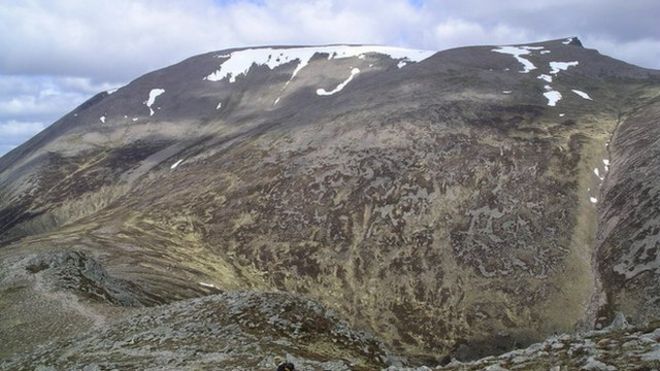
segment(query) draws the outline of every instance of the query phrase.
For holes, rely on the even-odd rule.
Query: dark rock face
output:
[[[319,301],[356,327],[373,333],[388,349],[413,363],[441,363],[449,357],[468,359],[501,352],[538,341],[555,332],[567,332],[611,321],[617,311],[638,322],[658,317],[658,294],[655,197],[657,100],[660,95],[660,74],[599,55],[574,38],[512,47],[469,47],[434,53],[367,47],[346,47],[235,49],[198,56],[140,78],[111,94],[100,94],[0,160],[0,258],[12,261],[36,254],[40,257],[24,273],[37,275],[52,269],[51,259],[59,261],[52,282],[75,282],[59,288],[94,303],[94,316],[82,309],[75,315],[112,320],[134,306],[176,302],[223,291],[285,291]],[[29,276],[0,282],[0,290],[14,290],[12,309],[46,294]],[[62,280],[62,272],[74,272],[75,280]]]
[[[612,157],[610,171],[603,188],[604,201],[601,207],[601,221],[599,231],[599,244],[596,259],[609,305],[603,313],[607,316],[612,310],[623,309],[637,322],[657,319],[660,308],[660,158],[660,144],[657,139],[660,134],[658,123],[660,119],[660,102],[656,99],[642,99],[643,104],[623,119],[609,147]]]
[[[25,269],[32,274],[40,274],[44,283],[50,286],[51,291],[65,290],[74,292],[93,301],[123,306],[138,306],[159,304],[158,300],[152,300],[147,293],[141,291],[137,285],[129,281],[122,280],[108,275],[104,268],[95,260],[82,252],[74,251],[54,252],[36,256],[26,262]]]

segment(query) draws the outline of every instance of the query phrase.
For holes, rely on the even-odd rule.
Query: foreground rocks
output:
[[[331,311],[316,303],[288,294],[266,293],[229,293],[210,296],[143,310],[79,336],[48,343],[31,353],[21,355],[0,363],[0,368],[10,370],[54,369],[59,370],[86,369],[201,369],[274,370],[280,361],[287,359],[301,369],[326,370],[371,370],[380,368],[388,362],[389,355],[380,342],[368,334],[354,331]]]
[[[225,293],[142,310],[82,335],[44,344],[32,352],[15,356],[0,362],[0,369],[15,370],[188,369],[274,370],[280,362],[287,361],[295,364],[297,370],[373,370],[377,369],[421,371],[426,370],[548,370],[553,371],[576,370],[656,370],[660,365],[660,322],[643,327],[621,326],[583,333],[552,336],[545,341],[500,355],[469,362],[452,361],[444,366],[405,367],[408,361],[390,353],[383,344],[371,335],[353,330],[333,313],[317,303],[288,294],[270,293]]]
[[[604,371],[627,370],[655,370],[660,368],[660,329],[657,324],[648,327],[613,330],[593,331],[582,334],[553,336],[542,343],[534,344],[525,349],[512,351],[495,357],[490,357],[467,363],[454,362],[446,367],[438,368],[444,370],[548,370],[552,371],[577,370],[595,370]]]
[[[660,370],[660,322],[656,322],[639,328],[614,322],[610,327],[603,330],[572,334],[565,334],[553,336],[543,342],[534,344],[526,348],[512,351],[496,356],[491,356],[470,362],[451,361],[447,366],[427,367],[399,367],[391,366],[386,369],[391,371],[400,370],[414,371],[443,370],[462,371],[475,370],[501,371],[508,370],[536,370],[557,371],[580,370],[605,371],[628,370]]]

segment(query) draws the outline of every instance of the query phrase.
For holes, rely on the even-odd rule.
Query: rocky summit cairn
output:
[[[0,158],[0,364],[2,369],[115,369],[275,369],[287,361],[299,369],[366,370],[425,366],[452,369],[618,369],[659,367],[657,326],[660,315],[660,259],[657,245],[660,225],[660,73],[606,57],[570,38],[525,44],[466,47],[437,52],[371,45],[281,46],[230,49],[197,56],[145,75],[112,92],[101,92],[22,145]]]

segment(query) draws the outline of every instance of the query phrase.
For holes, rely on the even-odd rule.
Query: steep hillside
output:
[[[413,364],[438,364],[451,357],[467,360],[537,342],[553,334],[603,327],[619,312],[638,324],[660,318],[660,278],[657,166],[660,110],[660,73],[627,64],[583,47],[577,38],[521,45],[465,47],[436,53],[377,46],[271,47],[228,50],[201,55],[148,74],[113,92],[100,93],[0,160],[0,310],[12,314],[0,321],[0,337],[12,335],[1,355],[27,351],[60,333],[64,339],[110,323],[145,306],[166,304],[164,311],[210,293],[248,291],[265,301],[274,300],[264,292],[292,293],[323,304],[356,329],[373,334],[387,351]],[[368,355],[361,364],[384,366],[396,356],[371,359]]]

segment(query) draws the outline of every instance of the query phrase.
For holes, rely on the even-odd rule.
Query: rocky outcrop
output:
[[[277,293],[227,293],[182,301],[161,307],[145,309],[96,330],[71,338],[51,342],[33,352],[0,361],[0,369],[14,370],[33,369],[134,369],[157,368],[175,369],[226,368],[241,370],[273,370],[284,361],[292,363],[299,370],[364,370],[385,369],[389,371],[470,370],[645,370],[660,367],[660,330],[657,323],[635,328],[619,321],[619,326],[610,326],[602,330],[582,333],[554,335],[542,342],[502,354],[468,362],[448,358],[444,366],[406,367],[406,360],[391,355],[380,342],[368,334],[354,331],[331,311],[314,302],[293,295]]]
[[[17,370],[38,368],[65,369],[142,369],[155,368],[178,369],[198,369],[203,368],[249,370],[274,370],[283,359],[293,362],[298,369],[331,370],[368,370],[379,369],[387,363],[389,355],[381,343],[370,335],[352,330],[332,312],[316,303],[293,295],[278,293],[225,293],[181,301],[173,304],[143,310],[113,323],[74,338],[52,342],[30,354],[0,362],[0,368]]]
[[[660,100],[642,96],[637,98],[643,103],[639,108],[630,111],[622,121],[609,146],[610,159],[604,160],[610,169],[603,188],[603,202],[600,207],[601,217],[599,232],[599,244],[595,260],[602,278],[607,300],[607,304],[601,313],[602,319],[609,320],[613,311],[622,311],[636,322],[643,322],[660,318],[660,161],[658,155],[660,151],[660,130],[657,125],[660,120]]]
[[[432,370],[481,370],[494,371],[517,370],[548,370],[553,371],[576,370],[593,370],[604,371],[627,370],[651,370],[660,366],[660,329],[656,324],[643,327],[608,328],[600,331],[592,331],[584,333],[555,335],[542,342],[531,345],[527,348],[512,351],[501,355],[488,357],[470,362],[462,362],[454,361],[443,367],[432,368],[428,367],[409,368],[390,366],[387,370],[427,371]]]

